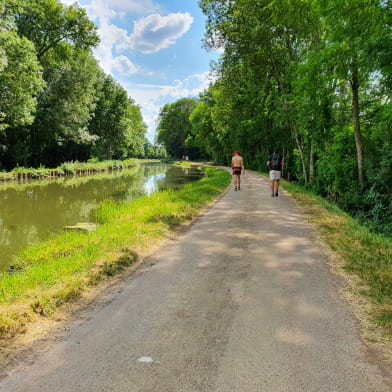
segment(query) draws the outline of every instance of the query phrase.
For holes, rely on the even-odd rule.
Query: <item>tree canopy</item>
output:
[[[189,118],[197,103],[196,99],[183,98],[172,104],[165,105],[161,110],[159,116],[159,123],[157,128],[158,134],[157,139],[158,143],[163,144],[166,148],[169,155],[178,158],[185,156],[190,156],[194,159],[199,156],[199,151],[190,143],[191,133],[191,124]]]
[[[182,122],[181,130],[191,136],[192,144],[198,147],[201,154],[218,163],[229,164],[233,150],[240,150],[249,168],[266,171],[265,163],[274,146],[278,146],[286,161],[284,177],[304,184],[368,223],[376,231],[392,235],[392,111],[390,90],[392,86],[391,11],[388,2],[377,0],[237,0],[200,0],[199,5],[207,18],[204,44],[207,49],[219,49],[223,53],[211,70],[217,79],[199,98],[189,114],[190,129]],[[179,155],[187,145],[186,140],[175,125],[165,120],[167,114],[172,120],[179,117],[181,110],[174,104],[165,107],[161,113],[165,121],[160,124],[160,141],[166,145],[173,144],[172,154]]]
[[[125,89],[104,73],[92,55],[92,50],[99,42],[96,26],[88,18],[84,9],[75,4],[66,7],[60,0],[2,0],[0,4],[0,109],[0,169],[11,169],[17,165],[30,166],[48,165],[55,166],[66,160],[86,160],[92,157],[103,158],[121,158],[131,156],[145,156],[146,130],[139,107],[128,95]]]

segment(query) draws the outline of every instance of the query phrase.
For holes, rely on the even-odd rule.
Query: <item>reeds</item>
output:
[[[51,169],[41,166],[38,168],[15,167],[11,172],[0,172],[0,181],[19,180],[53,177],[76,175],[87,175],[107,171],[120,170],[136,166],[139,160],[131,158],[124,160],[113,160],[101,161],[101,162],[94,160],[86,162],[80,162],[76,161],[72,162],[66,162],[56,168],[51,168]]]

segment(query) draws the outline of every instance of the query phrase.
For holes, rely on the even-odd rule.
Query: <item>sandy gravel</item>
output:
[[[328,269],[327,258],[309,226],[288,195],[283,193],[277,198],[271,198],[268,181],[256,174],[246,173],[241,191],[229,190],[214,206],[204,213],[188,231],[170,245],[159,251],[153,264],[144,266],[139,272],[121,280],[114,289],[77,316],[56,341],[7,369],[8,375],[0,381],[0,392],[137,392],[194,392],[391,392],[391,367],[376,360],[376,355],[360,340],[358,324],[349,307],[338,294],[342,281]]]

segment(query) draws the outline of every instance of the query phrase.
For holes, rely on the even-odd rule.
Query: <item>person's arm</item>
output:
[[[285,165],[284,160],[284,158],[282,158],[282,164],[281,162],[282,169],[283,169]]]
[[[244,163],[243,159],[241,159],[241,166],[244,174],[245,174],[245,170]]]
[[[233,167],[233,161],[234,159],[232,157],[231,163],[231,167]]]

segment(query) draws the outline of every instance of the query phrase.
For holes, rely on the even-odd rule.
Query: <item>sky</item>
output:
[[[158,115],[162,106],[184,97],[195,97],[210,84],[209,70],[210,60],[217,60],[220,54],[215,51],[208,51],[202,47],[206,19],[198,6],[198,0],[77,0],[78,5],[85,8],[89,17],[97,26],[101,42],[94,50],[94,54],[104,72],[113,76],[141,109],[144,121],[148,128],[146,136],[153,144],[155,140]],[[66,5],[75,4],[75,0],[61,0]]]

